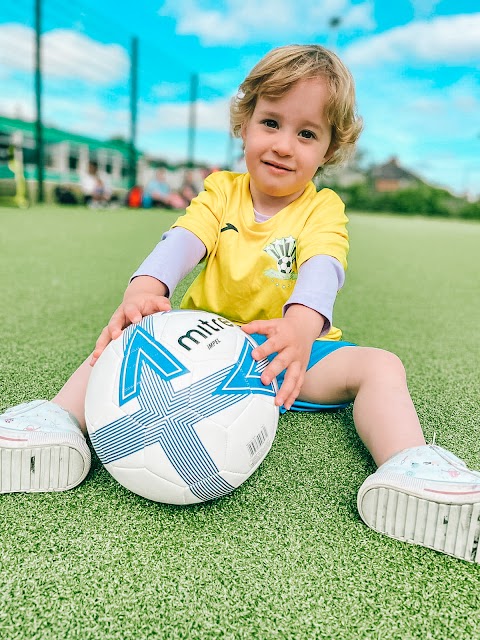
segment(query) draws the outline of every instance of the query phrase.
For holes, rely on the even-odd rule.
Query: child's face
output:
[[[330,95],[326,80],[320,77],[300,80],[279,99],[259,98],[252,116],[242,132],[245,149],[245,160],[250,176],[250,188],[255,208],[261,212],[262,205],[271,208],[278,204],[278,211],[292,202],[303,193],[306,185],[314,176],[318,168],[326,162],[334,150],[331,146],[331,127],[324,112]]]

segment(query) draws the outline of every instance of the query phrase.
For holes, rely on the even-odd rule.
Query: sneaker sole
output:
[[[58,434],[52,433],[27,433],[25,438],[19,437],[24,433],[13,433],[2,429],[0,433],[0,493],[25,492],[48,492],[68,490],[78,485],[87,476],[91,463],[91,452],[84,438],[73,433],[67,434],[59,441]]]
[[[477,492],[476,501],[460,504],[444,495],[443,499],[439,497],[435,500],[426,499],[390,486],[386,483],[380,487],[378,480],[373,484],[367,479],[359,490],[357,502],[358,511],[363,521],[371,528],[392,538],[430,548],[467,561],[480,564],[480,497]]]

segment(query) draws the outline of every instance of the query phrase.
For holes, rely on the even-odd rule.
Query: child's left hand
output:
[[[319,336],[325,319],[319,313],[302,305],[290,305],[284,318],[269,320],[256,320],[241,327],[248,334],[259,333],[267,336],[267,341],[253,350],[252,357],[258,361],[263,359],[272,354],[277,353],[275,357],[264,370],[261,376],[262,383],[266,385],[270,384],[274,377],[286,369],[284,381],[274,401],[277,406],[284,405],[286,409],[290,409],[300,392],[303,382],[311,351],[313,341]]]

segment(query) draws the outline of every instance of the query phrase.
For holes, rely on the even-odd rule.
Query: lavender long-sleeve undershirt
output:
[[[179,282],[205,257],[206,251],[205,245],[195,234],[181,227],[175,227],[164,234],[161,240],[132,276],[132,279],[139,276],[146,275],[154,277],[164,283],[168,289],[168,295],[172,294]],[[301,304],[315,310],[325,318],[325,323],[320,335],[324,337],[328,332],[332,323],[334,302],[338,291],[343,285],[345,278],[345,272],[340,262],[331,256],[323,255],[318,255],[312,257],[301,265],[293,293],[284,306],[283,315],[291,304]],[[259,216],[258,222],[264,221],[264,216]]]
[[[161,240],[132,276],[131,280],[136,277],[144,275],[152,276],[164,283],[168,289],[168,297],[173,293],[177,285],[205,256],[206,248],[202,241],[193,233],[181,227],[175,227],[164,234]]]

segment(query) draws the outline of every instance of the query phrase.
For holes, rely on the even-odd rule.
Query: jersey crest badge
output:
[[[296,240],[291,236],[277,239],[265,247],[264,251],[276,261],[277,269],[268,269],[263,273],[272,278],[284,280],[297,280],[298,274],[293,270],[296,258]]]

